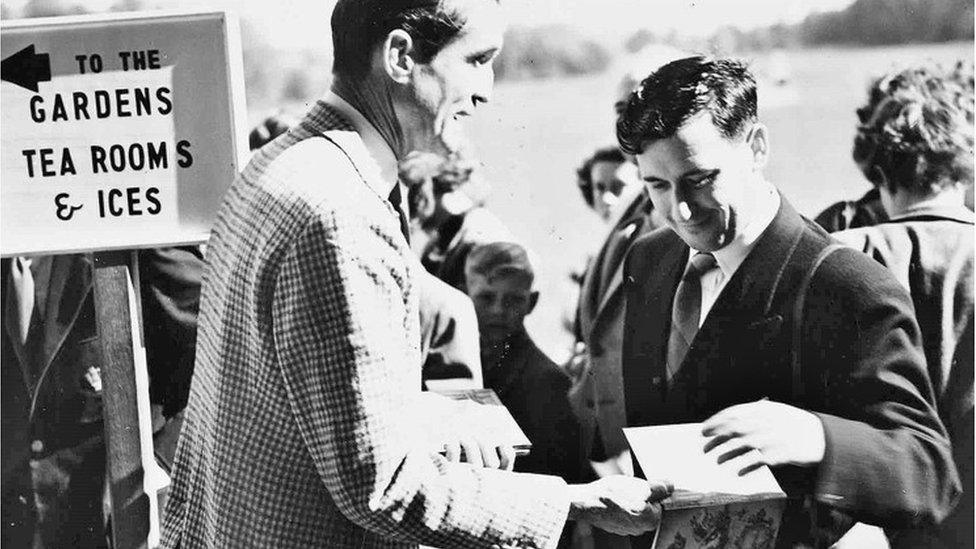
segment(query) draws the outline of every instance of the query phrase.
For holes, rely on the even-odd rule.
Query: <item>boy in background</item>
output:
[[[466,292],[473,302],[479,324],[481,355],[485,386],[494,390],[532,443],[530,455],[518,458],[514,471],[557,475],[569,482],[581,481],[582,461],[579,424],[571,411],[567,397],[570,381],[557,365],[538,349],[525,330],[524,319],[535,307],[540,293],[533,289],[534,271],[527,252],[522,246],[509,242],[496,242],[473,247],[465,263]]]

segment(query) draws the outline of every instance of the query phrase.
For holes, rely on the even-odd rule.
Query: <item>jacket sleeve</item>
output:
[[[826,436],[826,455],[818,471],[815,494],[819,502],[847,513],[858,520],[887,527],[910,528],[939,523],[951,510],[961,490],[946,431],[938,417],[910,296],[883,267],[862,254],[846,249],[833,254],[814,279],[807,297],[803,328],[809,331],[803,355],[819,359],[824,373],[826,410],[819,414]]]
[[[382,231],[358,218],[344,219],[341,213],[317,216],[299,235],[282,261],[274,290],[272,318],[277,359],[296,422],[320,477],[341,512],[354,523],[387,537],[430,545],[460,547],[518,546],[523,547],[555,547],[568,511],[566,483],[554,477],[515,474],[450,463],[419,442],[427,439],[421,431],[430,421],[416,404],[419,396],[419,342],[410,341],[409,295],[416,281],[404,265],[405,259]]]
[[[423,361],[422,377],[424,382],[428,380],[470,380],[467,385],[474,388],[483,388],[483,381],[477,320],[472,303],[466,295],[423,270],[417,278],[419,287]]]
[[[197,323],[199,307],[203,264],[202,254],[198,246],[179,247],[141,250],[139,254],[140,280],[147,362],[149,370],[151,402],[162,406],[164,416],[169,419],[186,407],[194,365]]]

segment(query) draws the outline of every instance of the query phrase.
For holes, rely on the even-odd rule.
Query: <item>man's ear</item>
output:
[[[750,130],[746,138],[752,154],[754,169],[761,170],[765,167],[768,161],[769,153],[768,129],[764,124],[756,123]]]
[[[536,306],[538,302],[539,296],[540,295],[538,291],[531,291],[529,298],[528,310],[527,315],[532,313]]]
[[[382,59],[384,72],[394,81],[401,84],[409,83],[414,66],[414,62],[410,55],[413,45],[411,36],[405,31],[401,29],[395,29],[388,34],[382,46]]]

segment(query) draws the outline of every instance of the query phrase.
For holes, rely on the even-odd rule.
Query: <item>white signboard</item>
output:
[[[225,13],[143,13],[90,17],[64,17],[4,22],[0,28],[2,149],[0,153],[0,253],[4,256],[104,250],[204,242],[221,200],[246,155],[244,91],[237,20]]]

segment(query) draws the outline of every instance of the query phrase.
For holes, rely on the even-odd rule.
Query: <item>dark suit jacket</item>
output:
[[[48,504],[42,511],[44,545],[49,546],[99,546],[104,544],[102,502],[105,462],[101,393],[84,377],[89,368],[100,368],[99,340],[95,319],[91,257],[85,254],[53,256],[43,323],[24,348],[13,337],[8,283],[11,260],[2,260],[0,271],[3,320],[2,339],[2,482],[3,546],[29,546],[38,515],[34,505],[36,490]],[[160,406],[169,417],[185,406],[189,381],[192,372],[201,257],[197,248],[140,251],[144,328],[150,379],[151,402]],[[157,437],[168,440],[176,436],[165,429]]]
[[[938,530],[898,532],[893,541],[895,547],[973,547],[974,485],[974,229],[974,213],[960,205],[958,208],[917,207],[881,225],[842,232],[836,235],[839,239],[868,254],[891,270],[895,277],[910,291],[920,326],[930,377],[933,383],[939,414],[949,433],[955,459],[965,492],[957,508]]]
[[[959,483],[944,427],[938,419],[910,297],[887,270],[860,253],[844,248],[830,255],[812,278],[801,317],[792,319],[798,286],[820,251],[833,241],[823,230],[803,218],[783,199],[779,212],[716,301],[673,380],[666,380],[665,360],[673,296],[690,250],[673,231],[654,232],[637,242],[627,260],[625,278],[627,296],[623,362],[628,422],[631,426],[702,421],[728,406],[766,398],[812,410],[823,422],[827,448],[823,462],[816,469],[778,468],[774,473],[790,497],[812,496],[817,503],[866,523],[903,526],[935,523],[945,518],[959,494]],[[794,504],[787,511],[778,541],[782,546],[805,537],[810,529]],[[793,321],[802,322],[800,349],[792,348]],[[794,381],[791,363],[792,353],[799,352],[802,366]]]
[[[558,366],[545,355],[524,331],[512,336],[508,353],[501,361],[485,371],[485,385],[496,392],[532,444],[529,455],[517,458],[514,470],[518,472],[544,474],[560,476],[569,483],[582,481],[583,463],[579,445],[580,427],[569,406],[567,397],[570,381]]]

